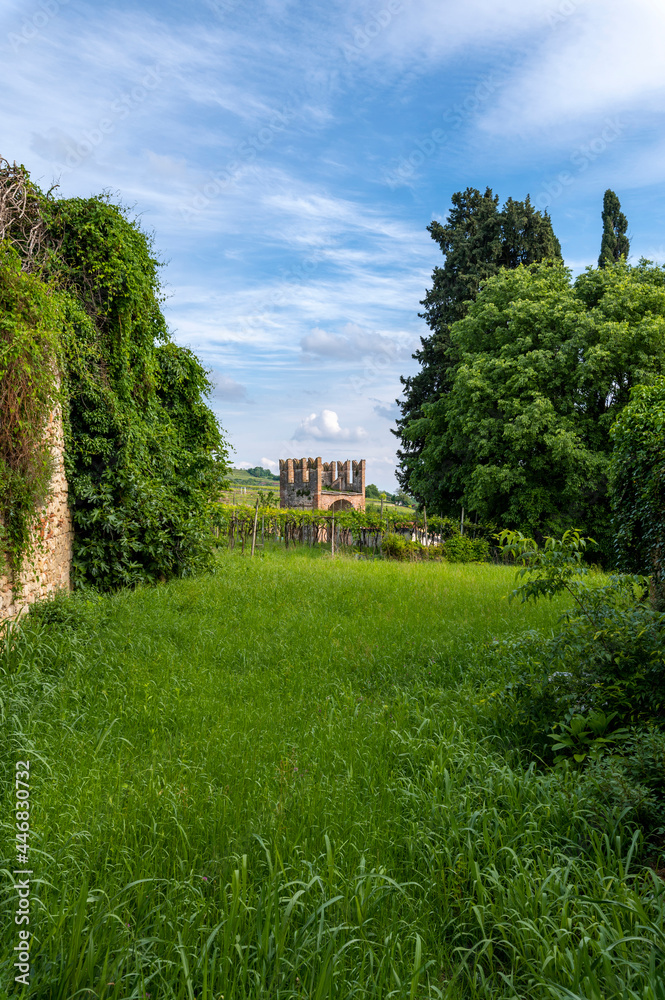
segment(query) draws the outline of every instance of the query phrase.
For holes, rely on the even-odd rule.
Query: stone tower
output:
[[[365,509],[365,460],[323,463],[320,456],[314,459],[310,458],[280,460],[280,507],[285,508],[314,509],[318,510]]]

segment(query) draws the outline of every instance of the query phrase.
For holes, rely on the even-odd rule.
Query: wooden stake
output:
[[[424,506],[424,521],[425,543],[426,548],[429,546],[428,531],[427,523],[426,506]]]
[[[335,526],[334,513],[332,519],[331,542],[331,555],[333,559],[335,556]]]
[[[258,512],[259,500],[257,496],[255,507],[255,514],[254,518],[252,540],[251,553],[251,557],[253,557],[255,550],[257,528]]]

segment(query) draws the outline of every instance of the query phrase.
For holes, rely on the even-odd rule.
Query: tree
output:
[[[611,430],[613,449],[610,470],[610,490],[613,518],[615,551],[619,568],[625,571],[652,575],[654,604],[659,612],[665,609],[665,377],[654,378],[653,384],[636,386],[632,391],[630,401],[617,418]]]
[[[549,216],[536,210],[528,197],[523,203],[509,199],[500,211],[498,198],[488,187],[483,195],[477,189],[469,188],[452,196],[452,206],[446,225],[433,221],[427,229],[445,256],[445,265],[434,269],[432,286],[421,303],[424,307],[423,317],[432,331],[430,336],[421,338],[421,347],[413,356],[422,366],[416,375],[400,378],[404,388],[404,398],[397,401],[402,413],[393,432],[400,438],[399,465],[396,474],[399,484],[423,504],[435,504],[444,486],[438,471],[424,469],[421,458],[424,441],[405,429],[423,417],[423,406],[451,388],[450,376],[458,359],[450,339],[450,326],[463,317],[484,282],[502,267],[514,267],[547,258],[561,259],[560,245],[553,233]]]
[[[623,257],[628,258],[630,250],[630,244],[626,233],[628,224],[626,217],[621,211],[620,201],[614,191],[609,189],[605,192],[602,212],[603,232],[598,266],[602,268],[612,263],[618,262]]]
[[[451,327],[450,339],[459,360],[450,374],[451,389],[423,407],[423,416],[405,430],[424,443],[421,454],[423,470],[441,484],[437,503],[427,507],[442,514],[455,513],[461,505],[484,520],[520,529],[539,539],[575,527],[598,540],[607,559],[611,553],[611,530],[607,490],[611,423],[628,402],[631,387],[656,374],[665,373],[665,271],[644,261],[634,269],[622,262],[600,270],[589,269],[573,283],[565,266],[541,263],[504,270],[486,282],[466,316]]]

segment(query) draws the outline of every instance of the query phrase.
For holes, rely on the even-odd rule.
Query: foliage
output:
[[[622,257],[628,258],[630,250],[630,244],[626,232],[628,223],[625,215],[621,212],[619,199],[613,190],[609,189],[605,191],[602,214],[603,230],[600,253],[598,263],[598,268],[603,268],[610,264],[620,261]]]
[[[662,778],[665,773],[665,732],[654,727],[634,730],[622,741],[619,752],[608,754],[594,760],[589,767],[588,774],[594,796],[600,808],[599,820],[615,822],[618,817],[629,818],[636,823],[651,837],[661,838],[665,837],[665,783]]]
[[[457,533],[443,543],[443,550],[446,558],[451,562],[463,563],[484,561],[489,558],[490,550],[489,541],[485,538],[475,538],[468,534],[462,535]]]
[[[370,551],[372,555],[381,554],[401,561],[444,558],[451,562],[471,562],[489,560],[491,545],[495,539],[496,529],[494,525],[470,524],[465,535],[460,535],[460,524],[450,518],[430,517],[410,511],[402,517],[394,512],[381,514],[379,509],[335,511],[334,515],[329,511],[271,507],[267,496],[262,503],[263,494],[259,494],[263,534],[268,537],[281,538],[288,542],[312,544],[314,538],[324,539],[329,546],[333,520],[342,545],[355,546],[359,553]],[[217,531],[228,535],[229,539],[239,536],[243,546],[248,542],[253,529],[254,506],[220,504],[213,509],[213,520]],[[425,523],[430,544],[425,545]],[[420,540],[412,540],[414,532]]]
[[[469,305],[487,279],[504,267],[512,268],[544,259],[561,259],[560,245],[553,233],[549,216],[534,209],[528,197],[523,203],[509,199],[500,211],[497,198],[488,187],[483,195],[476,189],[469,188],[452,196],[452,207],[445,226],[433,221],[428,230],[445,257],[444,266],[434,268],[431,287],[422,303],[426,310],[422,315],[432,332],[427,338],[421,338],[421,348],[413,355],[422,368],[415,376],[402,378],[404,400],[398,401],[402,414],[394,432],[400,439],[400,466],[396,474],[401,485],[421,503],[433,509],[440,509],[441,491],[446,489],[437,470],[423,466],[420,455],[426,439],[414,434],[412,424],[423,416],[423,406],[451,390],[451,376],[458,359],[458,352],[450,336],[451,325],[465,316]]]
[[[610,472],[610,493],[614,518],[615,552],[619,566],[625,570],[653,574],[654,594],[658,610],[665,610],[665,561],[663,555],[663,539],[665,535],[665,377],[659,376],[649,385],[636,386],[632,391],[630,401],[618,417],[611,430],[613,449]]]
[[[574,606],[563,613],[558,630],[549,638],[527,635],[504,646],[492,648],[491,655],[511,663],[512,680],[494,696],[498,715],[511,715],[526,741],[545,754],[550,732],[556,728],[559,745],[565,736],[569,748],[579,755],[583,746],[597,750],[621,727],[665,722],[665,615],[655,612],[645,600],[645,578],[634,576],[613,577],[602,583],[590,578],[588,568],[581,561],[585,540],[576,532],[569,532],[560,539],[547,539],[545,549],[518,533],[503,531],[501,541],[522,565],[519,574],[528,579],[512,593],[524,602],[569,593]]]
[[[172,342],[160,307],[161,291],[152,242],[122,208],[113,205],[107,197],[56,200],[37,192],[41,217],[47,232],[50,251],[30,289],[41,288],[42,326],[49,325],[57,334],[63,366],[65,461],[75,533],[73,575],[76,586],[91,584],[104,589],[185,574],[211,565],[210,505],[224,488],[227,465],[226,444],[216,420],[204,400],[211,388],[207,375],[193,354]],[[27,423],[23,418],[22,438],[26,448],[44,425],[35,420],[31,437],[24,434]],[[35,494],[26,470],[18,471],[27,498]],[[13,327],[10,331],[17,351],[24,350]],[[49,409],[47,395],[40,402],[42,419]],[[57,322],[50,308],[50,302],[57,303]],[[27,354],[19,362],[25,367]]]
[[[489,734],[481,714],[488,673],[478,645],[526,626],[541,632],[553,627],[563,599],[506,605],[512,572],[508,567],[334,560],[268,549],[260,560],[219,553],[219,573],[104,596],[74,595],[70,610],[35,611],[0,647],[3,711],[0,763],[5,773],[28,753],[35,806],[30,828],[40,880],[31,896],[37,911],[31,943],[33,997],[62,998],[93,993],[104,1000],[151,996],[153,1000],[298,998],[452,1000],[549,1000],[571,996],[597,1000],[661,1000],[665,914],[663,883],[644,864],[644,849],[632,819],[602,805],[591,780],[572,768],[547,769],[524,763],[509,743]],[[0,929],[0,971],[10,983],[16,951],[15,892],[6,893]]]
[[[382,552],[385,557],[399,561],[418,561],[424,559],[442,560],[445,554],[443,546],[426,546],[419,542],[395,533],[386,533],[382,539]],[[471,561],[467,559],[459,559],[453,561]]]
[[[644,263],[632,268],[623,263],[584,273],[573,284],[564,265],[541,264],[505,271],[488,280],[465,317],[451,328],[451,338],[459,357],[449,390],[424,408],[425,415],[404,428],[403,434],[424,443],[420,455],[422,469],[438,483],[438,502],[429,509],[448,514],[461,506],[478,513],[481,519],[524,530],[538,538],[559,535],[572,523],[598,540],[602,559],[611,559],[612,541],[607,496],[611,424],[628,401],[631,387],[665,371],[665,269]]]
[[[567,760],[571,754],[576,763],[582,763],[590,756],[597,759],[607,748],[626,736],[627,729],[613,730],[608,736],[608,728],[618,713],[614,712],[607,714],[599,709],[586,715],[574,714],[568,723],[560,722],[556,725],[559,731],[550,735],[548,739],[553,740],[552,751],[560,751],[554,759],[558,763]]]
[[[279,481],[279,476],[272,473],[269,469],[265,469],[261,467],[254,467],[245,470],[248,475],[259,479],[264,478]]]
[[[15,593],[20,592],[20,573],[25,557],[30,554],[31,533],[38,521],[47,496],[52,470],[51,448],[46,432],[50,413],[59,401],[59,355],[58,332],[62,322],[59,297],[36,277],[21,270],[21,260],[16,250],[5,243],[0,245],[0,551],[6,552],[12,572]]]

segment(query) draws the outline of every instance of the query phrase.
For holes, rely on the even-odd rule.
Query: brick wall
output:
[[[343,500],[356,509],[365,509],[365,460],[323,463],[321,457],[280,460],[280,507],[285,508],[316,509],[329,509],[336,501]]]
[[[21,576],[22,592],[18,598],[13,592],[12,583],[7,565],[0,554],[0,620],[17,614],[34,601],[47,596],[58,589],[70,587],[73,533],[71,517],[68,505],[68,491],[63,459],[64,447],[63,427],[60,412],[56,411],[52,416],[47,429],[54,458],[54,470],[51,482],[49,499],[33,535],[33,544],[24,561],[24,568]]]

